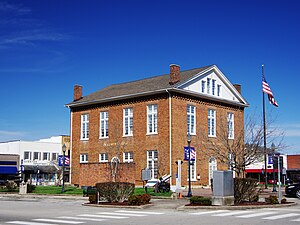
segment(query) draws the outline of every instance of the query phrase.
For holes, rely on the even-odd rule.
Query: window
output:
[[[151,105],[148,105],[147,108],[147,134],[157,134],[157,105],[155,104]]]
[[[123,155],[123,162],[127,162],[128,163],[133,162],[133,153],[131,152],[124,152]]]
[[[228,137],[230,139],[234,139],[234,114],[232,113],[227,113],[227,121]]]
[[[108,162],[108,153],[100,153],[99,156],[99,162]]]
[[[217,170],[217,162],[215,158],[213,157],[212,156],[209,160],[209,185],[212,185],[213,174],[214,173],[212,172]]]
[[[100,138],[107,138],[108,136],[108,112],[100,112]]]
[[[196,181],[196,161],[191,161],[190,164],[190,176],[191,174],[190,178],[191,176],[191,181]],[[187,179],[188,181],[188,178]]]
[[[207,78],[207,94],[210,94],[210,88],[211,78]]]
[[[24,160],[31,160],[31,152],[27,151],[25,151],[24,154]]]
[[[43,155],[43,160],[51,161],[50,160],[50,153],[48,152],[44,152]]]
[[[195,106],[187,105],[187,129],[188,133],[189,133],[193,135],[194,135],[196,134],[195,129],[196,131],[195,126],[195,119],[196,117],[195,112],[196,108]]]
[[[55,153],[52,153],[52,161],[57,161],[57,155],[59,154]]]
[[[132,136],[133,134],[133,109],[131,108],[125,108],[123,111],[124,120],[123,129],[123,135],[126,136]]]
[[[221,96],[221,85],[217,85],[217,96]]]
[[[213,137],[217,136],[216,135],[216,111],[211,109],[209,109],[208,112],[208,136]]]
[[[88,154],[80,154],[80,163],[87,163],[88,161]]]
[[[88,140],[89,138],[89,114],[85,114],[81,115],[81,140]]]
[[[202,79],[201,86],[202,93],[205,93],[205,86],[206,82],[203,80]]]
[[[212,95],[215,95],[216,81],[217,80],[212,79]]]
[[[33,160],[39,160],[40,158],[40,152],[34,152],[33,156]]]
[[[151,169],[151,179],[157,179],[158,177],[158,151],[154,150],[150,150],[152,151],[147,151],[147,167],[150,171]]]

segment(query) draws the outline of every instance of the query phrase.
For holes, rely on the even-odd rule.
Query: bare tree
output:
[[[267,147],[267,151],[265,154],[263,146],[264,134],[264,129],[263,124],[259,123],[254,114],[246,118],[244,126],[238,127],[236,125],[234,132],[234,137],[229,138],[229,133],[228,122],[227,118],[222,118],[218,123],[219,125],[216,130],[216,137],[212,138],[206,136],[206,140],[202,143],[211,155],[212,155],[220,162],[228,165],[228,169],[235,171],[238,177],[244,177],[245,167],[259,160],[266,154],[271,153],[271,151],[278,150],[282,149],[284,147],[283,142],[283,132],[279,132],[278,128],[271,126],[273,120],[269,120],[269,123],[267,125],[267,131],[266,135],[267,141],[267,146],[270,146],[272,142],[274,144],[273,149]]]
[[[112,181],[116,183],[116,179],[119,167],[120,162],[120,158],[122,154],[126,149],[127,143],[122,134],[122,122],[120,121],[115,121],[109,131],[109,138],[104,145],[108,153],[112,156],[111,159],[110,165],[112,177]]]

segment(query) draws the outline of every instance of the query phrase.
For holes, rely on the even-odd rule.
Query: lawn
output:
[[[172,194],[171,190],[170,192],[158,193],[154,192],[154,188],[148,188],[147,191],[148,194],[152,196],[155,196],[170,197]],[[143,194],[147,193],[146,192],[144,188],[135,188],[134,193],[136,195]]]

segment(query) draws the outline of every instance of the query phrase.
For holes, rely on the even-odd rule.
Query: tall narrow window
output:
[[[227,121],[228,137],[230,139],[234,139],[234,114],[232,113],[228,113],[227,116]]]
[[[221,96],[221,85],[217,85],[217,96]]]
[[[81,140],[88,140],[89,138],[89,114],[85,114],[81,115]]]
[[[214,79],[212,79],[212,95],[215,95],[216,85],[216,80]]]
[[[202,79],[201,85],[201,89],[202,93],[205,93],[205,88],[206,82],[203,80]]]
[[[48,152],[44,152],[43,155],[43,160],[50,161],[50,153]]]
[[[156,150],[150,150],[152,151],[147,151],[147,168],[151,170],[151,179],[157,179],[158,177],[158,151]]]
[[[155,104],[151,105],[148,105],[147,108],[147,134],[157,134],[157,105]]]
[[[211,78],[207,78],[207,94],[210,94],[210,88]]]
[[[195,123],[196,118],[195,111],[195,106],[187,105],[187,129],[188,133],[193,134],[191,135],[195,135],[196,134]]]
[[[24,160],[31,160],[31,152],[27,151],[25,151],[24,154]]]
[[[196,159],[195,161],[191,161],[190,167],[191,181],[196,181]]]
[[[133,109],[131,108],[125,108],[123,111],[123,119],[124,117],[123,121],[124,125],[123,123],[123,135],[126,136],[132,136],[133,134]]]
[[[100,112],[100,138],[107,138],[108,136],[108,112]]]
[[[34,152],[33,156],[33,160],[40,160],[40,154],[42,153],[38,152]]]
[[[211,109],[209,109],[208,112],[208,136],[213,137],[217,136],[216,135],[216,111]]]

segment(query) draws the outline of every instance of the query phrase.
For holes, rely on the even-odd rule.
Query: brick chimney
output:
[[[170,79],[169,83],[172,85],[180,81],[180,66],[175,64],[171,64],[170,67]]]
[[[74,88],[74,101],[76,101],[82,98],[82,86],[78,85],[75,85]]]
[[[241,85],[239,84],[233,84],[233,85],[237,91],[241,94]]]

